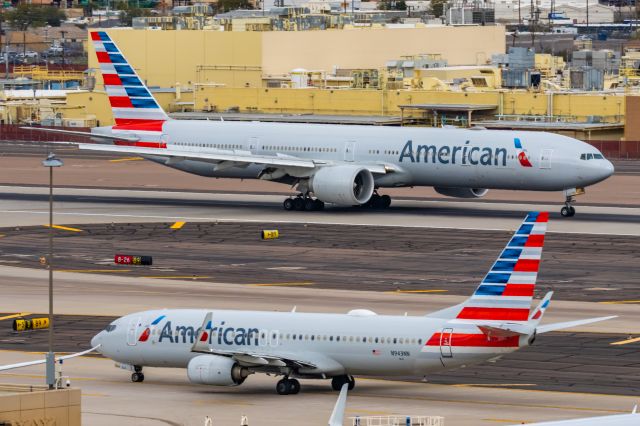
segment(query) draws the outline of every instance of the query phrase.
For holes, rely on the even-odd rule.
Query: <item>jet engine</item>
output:
[[[338,165],[340,166],[321,167],[312,177],[310,183],[310,188],[318,199],[335,204],[346,206],[360,205],[366,203],[372,196],[374,189],[374,180],[370,171],[365,168],[354,165]]]
[[[238,365],[232,358],[216,355],[200,355],[190,360],[187,369],[187,374],[189,379],[192,383],[221,386],[241,385],[249,374],[247,369]]]
[[[482,188],[467,188],[445,187],[434,187],[435,191],[443,195],[451,197],[460,198],[479,198],[484,196],[488,193],[488,189]]]

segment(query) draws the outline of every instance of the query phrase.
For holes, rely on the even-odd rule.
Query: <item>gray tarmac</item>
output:
[[[458,295],[471,295],[511,236],[511,232],[456,229],[411,229],[392,227],[331,225],[323,224],[210,222],[187,222],[179,229],[171,229],[172,223],[151,223],[74,225],[55,230],[56,270],[99,272],[149,278],[167,277],[192,277],[201,281],[264,285],[282,284],[311,286],[315,288],[389,292],[444,293]],[[574,234],[552,233],[547,236],[536,294],[541,297],[548,291],[555,291],[555,299],[596,302],[640,301],[640,290],[635,272],[640,256],[640,237],[593,234]],[[37,227],[0,228],[0,264],[31,268],[40,267],[40,257],[45,255],[49,228]],[[153,266],[114,265],[114,254],[148,255],[153,258]],[[267,241],[260,240],[263,229],[277,229],[281,235],[279,239]]]

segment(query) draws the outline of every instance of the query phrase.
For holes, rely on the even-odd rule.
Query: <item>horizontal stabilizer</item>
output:
[[[549,324],[538,326],[536,330],[538,334],[546,333],[547,332],[576,327],[593,323],[612,319],[618,316],[607,316],[605,317],[600,317],[580,320]]]
[[[122,136],[106,135],[88,132],[76,131],[65,130],[59,129],[41,128],[35,127],[22,127],[20,129],[37,131],[42,132],[63,134],[77,136],[83,136],[93,138],[103,139],[110,140],[117,140],[135,142],[141,140],[137,137],[133,136]]]
[[[508,337],[524,335],[525,336],[529,336],[535,330],[530,325],[525,324],[513,323],[515,324],[481,325],[476,324],[479,329],[486,335],[489,335],[493,337]]]

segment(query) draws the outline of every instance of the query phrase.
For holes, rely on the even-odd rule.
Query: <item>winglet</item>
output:
[[[549,291],[540,302],[537,307],[533,310],[529,318],[530,321],[534,321],[537,323],[539,323],[543,316],[550,303],[550,301],[553,295],[553,291]]]
[[[346,402],[348,390],[348,383],[344,383],[342,387],[339,395],[330,418],[328,424],[330,426],[343,426],[344,417],[346,406]]]
[[[198,332],[194,344],[192,345],[191,352],[210,353],[209,340],[212,327],[212,312],[208,312],[205,317],[203,323]]]

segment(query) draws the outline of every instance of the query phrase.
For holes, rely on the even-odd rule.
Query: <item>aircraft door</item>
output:
[[[355,153],[355,141],[349,141],[345,143],[344,154],[344,161],[352,162],[354,161]]]
[[[538,166],[542,169],[550,169],[551,167],[551,161],[553,150],[551,149],[544,149],[541,151],[540,160],[540,166]]]
[[[127,346],[133,346],[137,345],[138,337],[140,333],[142,326],[142,317],[132,317],[129,322],[127,332]]]
[[[440,340],[440,350],[442,358],[451,358],[453,357],[451,345],[452,341],[453,328],[444,328],[441,333]]]

